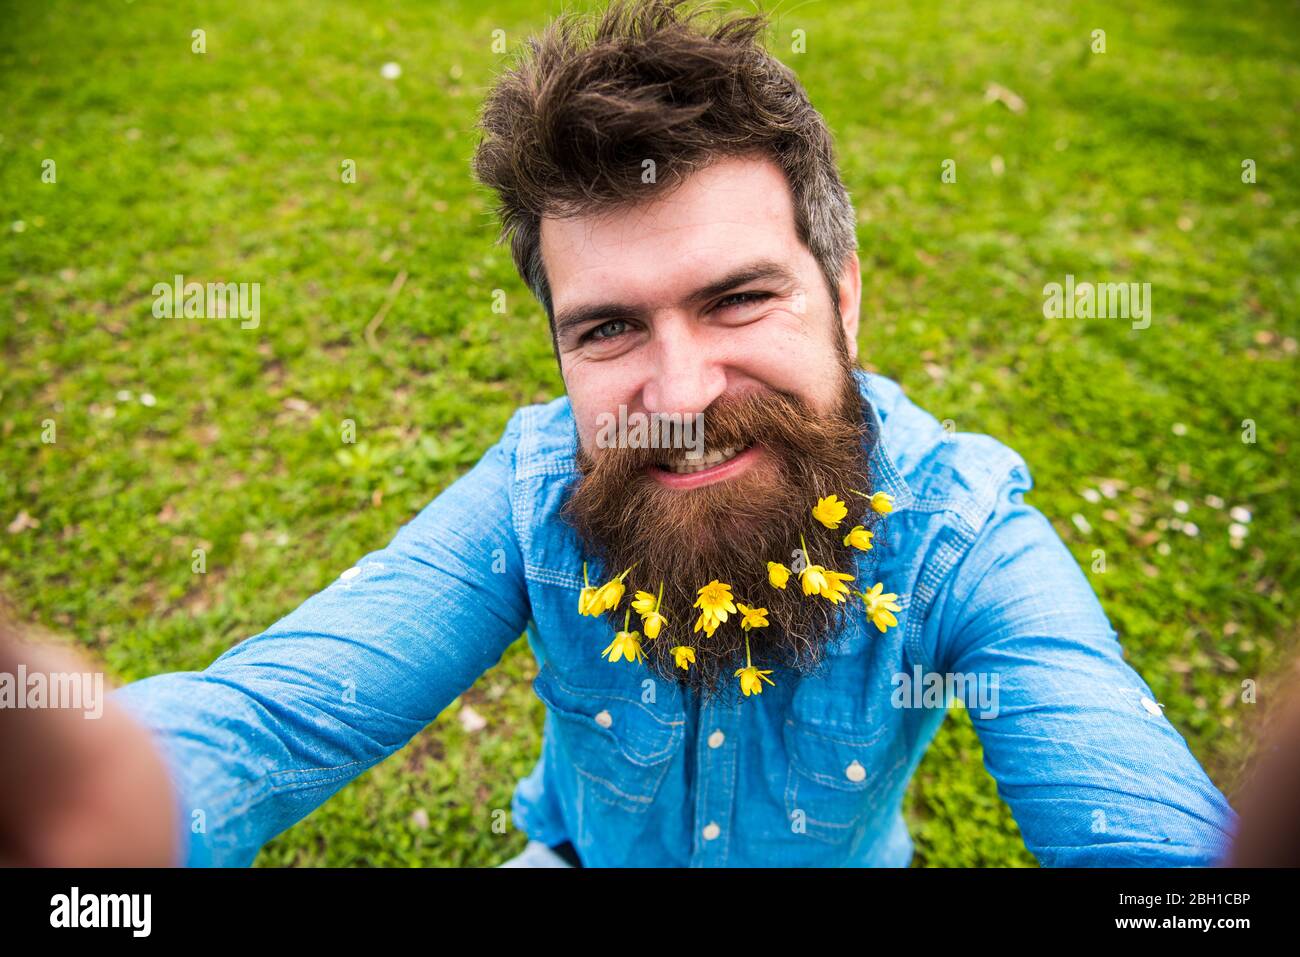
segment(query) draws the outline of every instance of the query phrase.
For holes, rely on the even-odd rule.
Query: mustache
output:
[[[677,464],[698,464],[706,453],[724,450],[738,450],[759,444],[779,453],[777,458],[796,459],[824,452],[828,442],[863,441],[868,436],[859,416],[849,420],[857,423],[857,435],[846,435],[845,417],[851,410],[840,408],[834,411],[839,421],[813,410],[799,396],[785,391],[765,389],[722,395],[696,416],[666,416],[639,433],[619,431],[622,441],[604,445],[595,452],[579,448],[576,465],[583,476],[598,475],[609,481],[626,481],[652,467],[665,467]]]

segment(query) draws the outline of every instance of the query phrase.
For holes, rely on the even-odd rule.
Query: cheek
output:
[[[733,367],[770,388],[794,393],[812,401],[816,405],[823,405],[822,399],[833,392],[838,372],[838,362],[835,345],[824,337],[810,335],[808,317],[784,312],[766,317],[763,321],[734,330]]]
[[[626,406],[629,412],[633,410],[632,398],[627,389],[628,377],[612,375],[603,369],[598,373],[588,367],[567,380],[567,392],[583,448],[590,452],[595,448],[596,437],[609,416],[614,416],[616,422],[620,405]]]

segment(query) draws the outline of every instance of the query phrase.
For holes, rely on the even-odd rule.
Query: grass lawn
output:
[[[468,165],[479,98],[506,58],[491,49],[498,29],[511,49],[561,7],[553,2],[359,4],[334,0],[245,4],[0,0],[0,589],[14,614],[72,634],[123,682],[167,670],[196,669],[285,614],[391,535],[495,441],[514,408],[562,393],[542,311],[516,276]],[[861,350],[867,366],[900,381],[914,400],[960,430],[990,433],[1022,453],[1037,480],[1030,500],[1050,517],[1095,585],[1132,661],[1215,781],[1231,797],[1241,780],[1254,726],[1297,643],[1297,314],[1300,190],[1296,158],[1300,39],[1295,5],[1110,3],[1084,10],[1031,2],[784,3],[772,40],[829,121],[856,206],[865,285]],[[493,865],[519,850],[525,838],[489,826],[538,750],[543,708],[528,686],[536,668],[522,640],[426,732],[264,849],[259,865]],[[963,712],[954,709],[912,784],[907,805],[920,865],[1032,865]],[[1044,318],[1043,286],[1078,279],[1152,284],[1152,322],[1140,330],[1124,319]],[[180,273],[188,280],[261,283],[260,320],[154,318],[152,287]],[[190,570],[196,548],[206,551],[206,575]],[[193,30],[205,30],[206,53],[192,53]],[[344,420],[355,423],[356,444],[340,441]],[[467,731],[466,704],[488,723]],[[1093,30],[1105,30],[1105,53],[1092,52]],[[1258,704],[1243,701],[1243,681],[1258,687]],[[342,182],[344,160],[355,161],[356,183]],[[956,182],[941,181],[944,160],[955,161]],[[495,289],[505,290],[506,313],[492,311]]]

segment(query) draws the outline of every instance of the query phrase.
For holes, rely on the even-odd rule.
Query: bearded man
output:
[[[986,761],[1037,860],[1054,865],[1195,865],[1216,862],[1227,850],[1235,815],[1130,666],[1090,586],[1048,521],[1022,498],[1032,483],[1022,458],[989,437],[950,433],[890,381],[859,367],[861,281],[853,208],[836,166],[830,133],[791,71],[763,50],[759,16],[706,20],[671,2],[649,0],[551,24],[487,95],[473,171],[492,190],[517,269],[545,310],[567,395],[518,410],[483,458],[380,549],[270,629],[229,650],[202,672],[155,675],[111,696],[149,731],[174,788],[174,861],[244,866],[263,844],[425,728],[526,630],[540,670],[533,686],[547,708],[541,757],[514,793],[513,820],[531,839],[517,865],[655,866],[908,865],[914,850],[901,813],[905,787],[961,687]],[[701,417],[703,443],[597,441],[610,417]]]

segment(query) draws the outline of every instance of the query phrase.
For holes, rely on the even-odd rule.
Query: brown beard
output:
[[[715,579],[730,584],[734,602],[767,609],[768,626],[749,630],[749,653],[754,665],[765,670],[782,664],[804,675],[820,664],[826,644],[838,634],[846,612],[861,600],[851,595],[842,603],[803,594],[798,574],[792,574],[784,589],[773,588],[768,579],[769,560],[793,567],[802,534],[813,564],[852,574],[859,552],[842,542],[847,531],[860,524],[874,532],[878,516],[854,490],[870,496],[869,435],[862,402],[848,357],[841,354],[839,395],[834,411],[819,413],[793,393],[770,390],[718,397],[704,412],[705,450],[761,444],[763,458],[737,477],[692,489],[670,489],[646,470],[682,453],[681,449],[609,447],[594,457],[580,446],[576,457],[580,474],[562,511],[588,550],[592,585],[598,585],[633,567],[624,581],[627,591],[616,610],[605,613],[614,630],[622,630],[626,611],[637,590],[663,595],[660,610],[668,620],[656,639],[641,638],[647,661],[661,677],[710,694],[747,662],[740,612],[732,613],[711,636],[693,629],[700,612],[694,605],[700,588]],[[810,515],[818,499],[835,493],[846,504],[849,513],[836,530],[829,530]],[[680,644],[694,648],[696,662],[686,671],[676,666],[671,650]],[[636,610],[627,629],[644,632]],[[855,579],[849,588],[860,592],[869,586]]]

